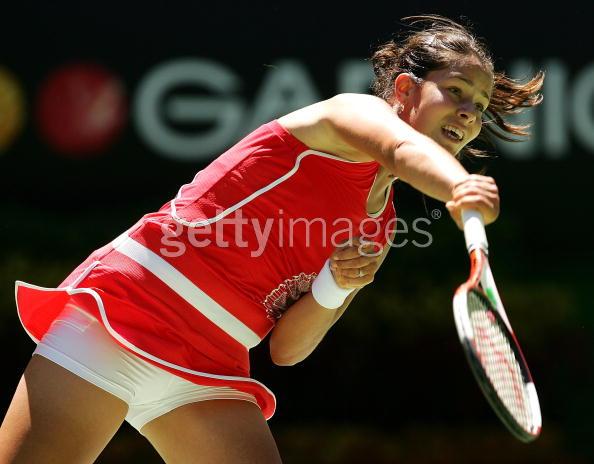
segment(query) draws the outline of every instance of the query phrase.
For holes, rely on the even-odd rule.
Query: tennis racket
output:
[[[456,290],[453,300],[454,319],[459,337],[471,369],[485,396],[499,417],[515,437],[524,442],[531,442],[539,436],[541,428],[541,416],[539,403],[535,387],[526,362],[508,319],[495,284],[488,260],[488,245],[482,215],[478,212],[469,210],[462,213],[465,239],[471,262],[471,269],[469,279]]]

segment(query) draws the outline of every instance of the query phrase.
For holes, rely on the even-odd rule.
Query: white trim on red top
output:
[[[243,206],[264,193],[270,190],[291,177],[298,171],[302,159],[309,155],[313,155],[327,158],[351,164],[362,164],[369,163],[369,161],[364,162],[348,160],[337,156],[314,150],[306,150],[297,156],[293,168],[285,174],[264,187],[261,188],[234,205],[231,206],[214,217],[195,221],[189,221],[182,218],[178,215],[175,203],[175,200],[181,198],[184,185],[179,190],[175,198],[170,202],[172,219],[177,222],[188,227],[202,227],[213,223],[232,213]]]

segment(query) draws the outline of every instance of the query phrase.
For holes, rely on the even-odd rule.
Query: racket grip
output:
[[[478,248],[482,249],[485,253],[488,253],[488,244],[482,214],[475,210],[462,210],[462,218],[464,226],[464,232],[467,249],[469,252],[474,249]]]

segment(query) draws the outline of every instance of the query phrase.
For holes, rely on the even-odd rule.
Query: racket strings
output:
[[[527,430],[531,428],[530,404],[527,391],[524,387],[523,378],[520,367],[506,334],[500,327],[497,319],[481,297],[471,292],[468,295],[468,305],[470,320],[475,336],[475,348],[481,362],[488,377],[500,399],[519,424]]]

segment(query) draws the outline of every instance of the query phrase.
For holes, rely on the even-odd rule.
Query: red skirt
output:
[[[265,418],[269,419],[274,413],[276,405],[275,396],[265,385],[249,377],[249,350],[232,340],[227,340],[226,334],[216,333],[217,328],[193,308],[183,313],[183,302],[159,300],[145,290],[146,283],[140,285],[100,260],[109,255],[112,260],[118,255],[111,244],[96,251],[84,262],[57,288],[44,288],[17,280],[15,291],[18,314],[21,322],[28,335],[37,343],[48,330],[55,318],[61,313],[67,302],[71,300],[101,322],[109,334],[119,345],[143,359],[167,371],[197,384],[209,386],[227,386],[254,395]],[[209,288],[210,292],[216,291],[217,276],[210,276],[215,287]],[[223,301],[231,297],[225,289],[226,295]]]

